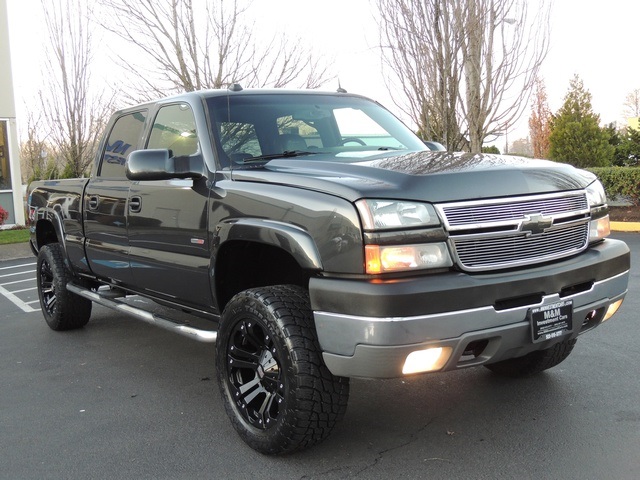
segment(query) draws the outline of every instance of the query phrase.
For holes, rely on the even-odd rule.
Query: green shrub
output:
[[[495,146],[486,146],[488,147],[483,146],[481,150],[483,152],[481,153],[492,154],[499,154],[501,153],[499,149]]]
[[[595,174],[602,183],[609,199],[623,197],[631,202],[636,206],[640,205],[640,168],[636,167],[603,167],[599,168],[589,168],[588,170]]]

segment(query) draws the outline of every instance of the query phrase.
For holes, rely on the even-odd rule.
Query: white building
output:
[[[8,23],[7,0],[0,0],[0,206],[10,214],[3,226],[24,225],[25,221],[24,203],[22,189],[19,150],[17,135],[16,114],[11,64]]]

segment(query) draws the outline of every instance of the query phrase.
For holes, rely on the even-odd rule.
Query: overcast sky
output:
[[[640,48],[640,0],[609,0],[605,2],[582,0],[555,0],[551,37],[551,49],[543,68],[551,110],[555,112],[560,107],[572,76],[577,73],[593,96],[594,111],[600,115],[602,123],[621,122],[624,99],[629,92],[640,87],[640,64],[638,52]],[[379,52],[376,48],[377,33],[372,0],[257,0],[254,5],[260,27],[272,31],[285,31],[313,45],[314,51],[333,63],[332,73],[339,77],[341,85],[349,91],[373,97],[398,114],[397,109],[392,103],[380,72]],[[40,83],[44,29],[40,0],[8,0],[10,34],[18,116],[25,112],[24,104],[34,99]],[[519,123],[509,135],[509,141],[528,135],[527,124],[529,108]],[[98,61],[107,62],[110,54],[103,41],[96,57]],[[325,87],[329,89],[337,88],[337,81]],[[536,5],[537,0],[530,0],[530,5]]]

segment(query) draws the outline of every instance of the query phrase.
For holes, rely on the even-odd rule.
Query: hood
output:
[[[273,160],[257,168],[233,171],[234,180],[284,184],[332,194],[354,201],[360,198],[387,198],[425,201],[435,203],[547,193],[583,189],[597,178],[591,173],[563,164],[542,160],[535,160],[512,156],[422,151],[399,155],[376,152],[366,158],[334,158],[322,160],[320,156]]]

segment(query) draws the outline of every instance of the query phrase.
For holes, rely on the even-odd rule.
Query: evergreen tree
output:
[[[630,149],[627,165],[636,167],[640,165],[640,129],[634,129],[630,127],[627,130],[627,137],[629,145],[629,151]]]
[[[640,131],[629,127],[618,133],[619,141],[615,146],[614,163],[617,166],[631,166],[635,167],[640,166]]]
[[[557,161],[568,163],[581,168],[606,166],[610,165],[614,152],[614,148],[609,142],[609,136],[606,131],[599,126],[599,116],[593,112],[590,92],[585,89],[582,80],[576,74],[571,81],[562,106],[553,119],[550,139],[550,158]]]

